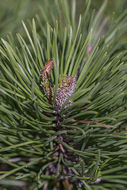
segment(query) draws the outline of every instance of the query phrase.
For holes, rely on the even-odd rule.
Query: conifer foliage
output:
[[[66,0],[56,0],[49,10],[46,8],[50,1],[46,1],[44,8],[41,11],[42,15],[38,16],[27,24],[22,23],[26,34],[24,38],[19,32],[16,39],[11,36],[1,40],[0,51],[0,64],[1,74],[0,83],[1,103],[0,108],[1,112],[0,133],[0,180],[1,190],[9,189],[14,189],[37,190],[41,189],[48,190],[93,190],[105,190],[109,189],[116,190],[125,190],[127,186],[127,100],[127,44],[125,38],[127,26],[127,9],[116,20],[109,23],[109,19],[105,16],[104,11],[106,7],[106,0],[102,5],[97,13],[91,11],[90,7],[91,1],[87,1],[84,5],[85,9],[79,17],[77,24],[76,9],[76,1],[72,0],[71,8]]]

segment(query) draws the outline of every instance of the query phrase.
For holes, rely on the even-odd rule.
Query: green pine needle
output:
[[[8,40],[2,39],[0,49],[0,64],[1,74],[0,83],[1,103],[0,108],[1,112],[0,133],[0,160],[1,164],[0,175],[0,179],[1,189],[10,189],[15,186],[30,190],[33,189],[73,189],[77,190],[84,189],[96,190],[117,189],[124,190],[127,185],[127,134],[126,130],[127,114],[127,103],[126,99],[127,95],[127,44],[124,37],[127,26],[127,10],[123,12],[114,24],[109,24],[108,29],[104,29],[108,23],[108,19],[104,14],[107,1],[105,1],[96,15],[91,11],[90,6],[91,2],[88,1],[85,12],[79,18],[76,25],[76,1],[72,0],[72,7],[71,11],[67,1],[57,1],[53,4],[55,15],[51,12],[40,12],[43,14],[33,19],[29,26],[23,22],[24,36],[18,33],[16,39],[8,35]],[[56,112],[56,101],[57,91],[63,78],[72,75],[76,78],[76,87],[74,92],[70,98],[65,101],[60,112]],[[50,82],[54,89],[54,95],[52,104],[49,100],[44,88],[40,86],[41,82],[40,75],[46,62],[53,57],[54,65],[51,75]],[[66,106],[70,99],[73,103],[66,108]],[[62,14],[63,20],[61,19]]]

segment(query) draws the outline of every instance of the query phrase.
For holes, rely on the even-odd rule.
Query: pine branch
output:
[[[103,26],[108,22],[104,18],[104,12],[106,5],[106,0],[96,15],[90,13],[90,1],[87,3],[86,12],[79,17],[77,27],[75,17],[76,19],[75,1],[72,1],[72,10],[70,10],[69,5],[66,0],[62,5],[62,1],[56,1],[57,6],[54,4],[56,12],[55,17],[48,18],[50,14],[43,12],[43,19],[37,16],[28,27],[23,21],[25,37],[17,33],[17,39],[8,36],[8,40],[2,39],[0,49],[1,85],[0,89],[1,97],[1,103],[0,108],[1,112],[0,133],[0,159],[1,165],[0,174],[0,181],[4,190],[4,185],[10,188],[16,180],[18,187],[22,186],[27,189],[58,189],[62,188],[71,189],[110,189],[125,189],[127,178],[126,172],[127,142],[126,138],[127,104],[126,98],[127,80],[127,58],[126,41],[121,39],[125,33],[127,22],[127,14],[126,10],[120,15],[115,24],[110,26],[105,32]],[[52,57],[53,65],[46,64]],[[50,21],[47,27],[43,25],[44,21]],[[104,22],[102,28],[100,25],[103,20]],[[65,19],[61,23],[61,16]]]

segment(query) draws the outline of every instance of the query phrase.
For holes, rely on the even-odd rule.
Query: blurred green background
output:
[[[53,11],[53,4],[57,1],[55,0],[1,0],[0,3],[0,37],[3,37],[7,35],[7,33],[12,32],[22,32],[21,29],[21,20],[23,20],[25,21],[34,17],[36,16],[34,15],[41,15],[41,12],[43,8],[49,9],[49,13],[55,14]],[[123,10],[127,8],[127,0],[108,0],[108,4],[107,6],[106,13],[105,11],[106,16],[110,16],[111,19],[113,19],[119,15]],[[89,0],[77,0],[76,3],[77,9],[78,7],[77,15],[80,13],[84,10],[84,7]],[[91,11],[95,10],[96,12],[104,1],[105,0],[91,0],[92,4],[91,9]],[[69,0],[70,4],[72,0]],[[49,7],[45,7],[48,5],[49,5]]]

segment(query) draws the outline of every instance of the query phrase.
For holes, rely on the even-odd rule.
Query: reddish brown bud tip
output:
[[[50,77],[51,71],[53,68],[53,59],[49,59],[51,60],[47,61],[45,65],[41,74],[42,80],[45,81],[49,79],[46,77]]]

